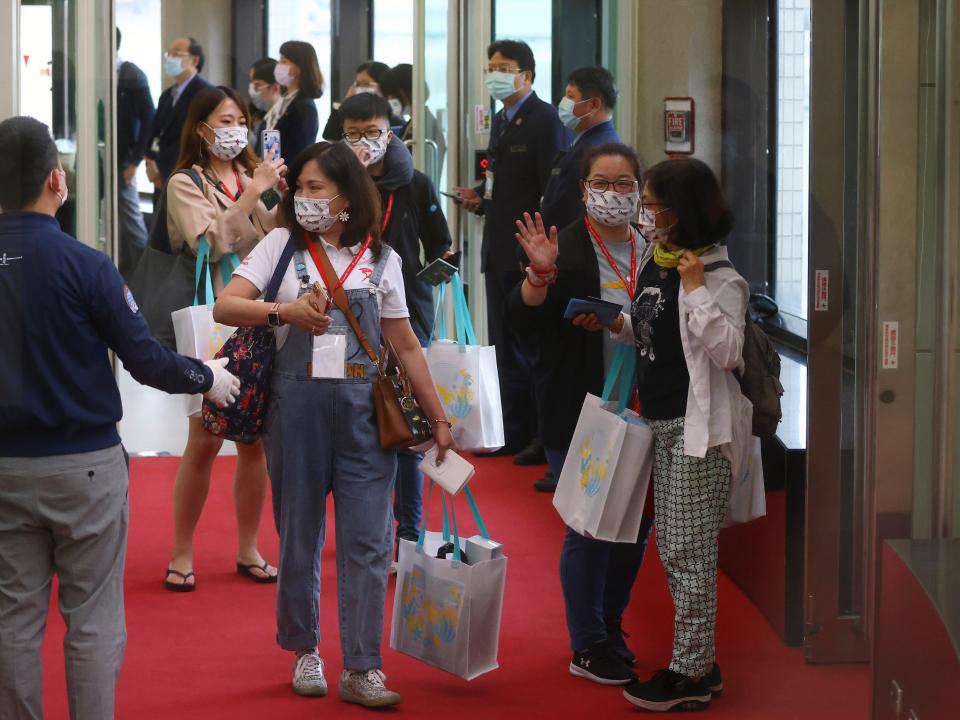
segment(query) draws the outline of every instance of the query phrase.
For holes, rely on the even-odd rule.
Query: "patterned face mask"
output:
[[[663,243],[667,241],[674,225],[662,228],[656,227],[656,217],[658,213],[646,209],[642,211],[639,225],[641,234],[648,242],[655,243]]]
[[[294,196],[296,221],[307,231],[322,233],[328,231],[336,222],[339,216],[330,214],[330,205],[339,195],[330,198],[311,198],[300,196]]]
[[[211,154],[220,159],[226,161],[232,160],[244,150],[248,143],[248,131],[246,127],[240,126],[214,129],[207,125],[214,132],[215,138],[214,142],[208,144]]]
[[[373,165],[380,161],[384,156],[387,150],[387,146],[389,141],[389,134],[385,133],[380,137],[372,140],[367,138],[362,138],[355,144],[364,147],[368,150],[369,154],[367,165]]]
[[[630,193],[620,193],[614,190],[598,191],[587,188],[587,196],[586,209],[591,219],[606,226],[619,226],[624,225],[636,219],[640,193],[636,190]]]

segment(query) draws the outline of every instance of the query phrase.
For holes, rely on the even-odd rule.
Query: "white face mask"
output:
[[[337,221],[339,215],[331,215],[330,206],[333,200],[340,196],[339,194],[331,198],[311,198],[300,196],[294,196],[296,221],[307,231],[322,233],[330,229]]]
[[[278,63],[275,67],[274,72],[274,76],[278,84],[284,87],[289,87],[293,81],[289,66],[284,63]]]
[[[574,109],[579,103],[568,97],[563,97],[558,105],[558,114],[561,121],[568,129],[575,131],[580,122],[596,112],[596,110],[590,112],[582,116],[575,116]],[[579,102],[586,102],[589,100],[583,100]]]
[[[590,217],[597,222],[606,226],[619,226],[627,224],[636,218],[639,199],[639,191],[634,191],[626,194],[617,192],[614,190],[598,191],[587,188],[587,195],[586,210]]]
[[[178,56],[165,55],[163,66],[164,73],[169,77],[178,77],[183,71],[182,58]]]
[[[511,96],[517,92],[516,82],[517,74],[499,71],[487,72],[484,79],[485,85],[490,95],[497,100],[503,100]]]
[[[399,119],[402,115],[403,107],[400,101],[396,98],[389,98],[388,102],[394,117]]]
[[[214,143],[207,143],[211,153],[219,159],[227,161],[232,160],[244,150],[248,143],[248,131],[246,127],[240,126],[213,129],[208,125],[206,126],[214,132],[215,138]]]
[[[371,94],[380,94],[379,90],[377,86],[364,85],[364,86],[357,85],[355,84],[353,88],[354,94],[370,93]]]
[[[256,86],[251,82],[248,87],[248,94],[254,106],[261,111],[265,111],[270,108],[271,103],[262,97],[262,92],[257,90]]]
[[[369,153],[369,158],[366,165],[373,165],[380,161],[386,153],[389,140],[389,130],[377,139],[371,140],[363,137],[355,146],[365,147]]]
[[[663,243],[668,241],[670,232],[673,226],[662,228],[656,227],[656,215],[653,211],[644,209],[641,213],[639,224],[641,234],[648,242],[657,243]]]

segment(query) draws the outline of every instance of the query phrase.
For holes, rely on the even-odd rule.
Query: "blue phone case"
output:
[[[571,298],[568,304],[564,316],[565,319],[572,319],[579,315],[594,313],[597,317],[599,322],[604,325],[611,325],[623,310],[621,305],[600,300]]]

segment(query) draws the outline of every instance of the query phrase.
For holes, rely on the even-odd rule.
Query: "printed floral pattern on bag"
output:
[[[596,495],[607,478],[607,463],[606,459],[609,455],[609,447],[602,455],[594,451],[595,435],[591,434],[585,437],[579,449],[580,464],[579,485],[586,495],[592,497]]]
[[[456,640],[464,597],[462,584],[447,581],[437,582],[432,587],[433,593],[428,593],[426,587],[427,578],[422,567],[415,567],[404,578],[402,590],[402,604],[403,632],[419,643],[439,649],[444,646],[448,646]]]
[[[450,386],[439,383],[435,385],[438,394],[453,428],[461,422],[472,412],[473,408],[474,393],[472,389],[474,378],[466,369],[460,369]]]

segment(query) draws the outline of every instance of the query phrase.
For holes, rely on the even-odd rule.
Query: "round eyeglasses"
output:
[[[350,143],[354,144],[360,142],[361,139],[376,140],[383,136],[386,133],[390,130],[374,129],[368,129],[364,131],[356,131],[346,132],[342,134],[343,139]]]
[[[586,181],[587,187],[598,192],[604,192],[611,188],[618,193],[626,194],[638,190],[638,180],[619,179],[614,181],[610,181],[602,178],[595,178]]]

